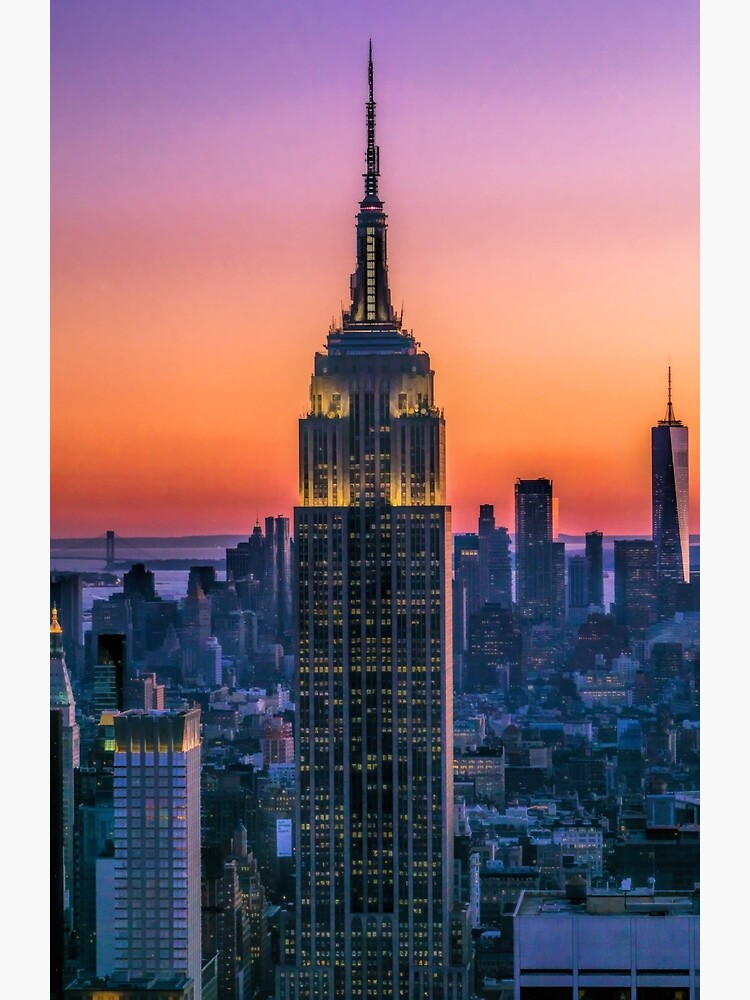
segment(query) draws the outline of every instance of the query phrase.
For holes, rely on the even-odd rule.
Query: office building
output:
[[[202,950],[205,955],[217,954],[217,1000],[251,1000],[253,989],[251,966],[250,927],[248,915],[244,908],[239,879],[237,861],[225,858],[225,852],[220,848],[206,848],[203,853],[202,912]]]
[[[593,605],[604,612],[604,602],[603,581],[604,577],[603,560],[603,535],[601,531],[590,531],[585,534],[586,587],[587,605]]]
[[[668,400],[665,418],[651,429],[652,479],[652,532],[655,549],[659,612],[660,617],[671,617],[675,609],[677,585],[690,583],[688,508],[688,428],[675,417],[672,403],[670,367],[668,371]]]
[[[472,614],[469,620],[468,652],[465,659],[463,686],[463,692],[473,692],[485,690],[506,690],[510,687],[518,684],[521,672],[523,645],[522,634],[513,612],[498,605],[489,604]]]
[[[627,879],[622,890],[587,889],[582,879],[571,878],[564,891],[523,891],[514,910],[514,999],[523,1000],[534,997],[576,1000],[585,997],[697,998],[700,979],[699,893],[663,891],[629,886]]]
[[[378,192],[379,158],[376,144],[372,62],[370,58],[366,190],[357,217],[357,266],[351,282],[352,306],[329,331],[326,349],[316,354],[308,415],[300,419],[300,499],[295,511],[299,667],[295,741],[299,762],[296,838],[297,880],[295,962],[281,969],[277,997],[381,1000],[399,998],[468,998],[469,916],[453,899],[452,676],[450,621],[450,511],[445,502],[445,421],[435,399],[430,360],[391,307],[386,254],[386,218]]]
[[[144,563],[136,563],[123,576],[123,592],[125,596],[133,598],[140,598],[144,600],[156,600],[155,577],[153,572],[146,569]]]
[[[66,945],[65,918],[64,808],[63,803],[64,768],[63,763],[63,709],[50,708],[50,916],[50,997],[55,1000],[62,995],[64,975]]]
[[[614,546],[615,594],[615,617],[618,625],[625,626],[635,637],[642,637],[647,629],[657,621],[657,589],[655,544],[650,540],[635,540],[615,540]]]
[[[544,622],[560,623],[564,617],[565,594],[565,558],[564,543],[554,540],[552,481],[540,478],[535,480],[517,480],[515,487],[516,600],[523,621],[533,624]]]
[[[92,627],[87,636],[87,647],[88,653],[87,664],[88,676],[93,678],[95,664],[99,649],[99,636],[112,635],[124,636],[124,656],[123,667],[125,680],[134,675],[133,667],[134,655],[134,631],[131,599],[119,593],[111,596],[109,600],[94,600],[92,606]]]
[[[456,755],[454,759],[454,778],[457,783],[474,782],[474,801],[489,804],[503,811],[505,807],[505,753],[503,748],[478,747]]]
[[[452,588],[453,656],[454,683],[457,691],[463,691],[465,665],[469,638],[468,625],[471,615],[480,609],[479,566],[479,541],[477,533],[455,534],[453,541],[453,584]]]
[[[200,709],[176,712],[156,712],[128,711],[115,716],[114,787],[115,914],[114,929],[114,970],[131,978],[180,974],[201,983],[201,866],[200,843]]]
[[[126,707],[125,699],[126,681],[125,673],[126,655],[126,637],[122,634],[104,633],[97,636],[97,649],[94,667],[94,704],[97,720],[104,713],[113,713],[121,711]]]
[[[281,763],[285,764],[294,762],[294,740],[292,723],[278,717],[273,717],[264,723],[262,731],[262,745],[263,767],[266,771],[271,764]]]
[[[587,564],[585,556],[575,555],[568,558],[568,583],[567,590],[568,620],[580,624],[586,620],[588,604],[587,573]]]
[[[280,515],[266,518],[265,543],[265,564],[264,587],[268,615],[267,622],[269,633],[277,641],[282,643],[290,635],[292,627],[291,560],[290,527],[289,518]]]
[[[156,673],[142,673],[128,683],[125,696],[126,708],[140,709],[148,711],[165,709],[165,685],[157,682]]]
[[[60,750],[62,775],[63,854],[64,866],[64,896],[66,909],[72,904],[74,868],[73,830],[74,826],[74,773],[80,763],[80,742],[79,729],[75,716],[75,702],[65,660],[63,642],[63,630],[58,620],[56,608],[53,604],[50,628],[50,708],[60,712],[62,729]]]
[[[50,611],[56,607],[60,624],[63,629],[63,650],[68,671],[77,681],[81,678],[84,665],[83,642],[83,623],[82,578],[79,573],[57,572],[50,573]]]

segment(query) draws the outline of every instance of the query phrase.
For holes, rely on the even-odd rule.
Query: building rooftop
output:
[[[650,888],[635,887],[629,890],[593,889],[582,890],[576,899],[570,891],[548,891],[524,890],[520,896],[513,916],[588,915],[617,916],[698,915],[700,911],[700,896],[698,891],[660,891]]]
[[[130,978],[123,974],[116,973],[110,977],[102,978],[87,975],[79,972],[78,977],[66,987],[66,990],[81,989],[117,990],[121,992],[183,990],[192,982],[192,978],[177,974],[169,976]]]

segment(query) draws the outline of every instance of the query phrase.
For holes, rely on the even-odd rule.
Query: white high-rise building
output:
[[[201,980],[200,747],[200,709],[194,708],[184,712],[131,710],[115,716],[114,793],[115,885],[115,970],[132,978],[176,973],[192,977],[198,992]]]

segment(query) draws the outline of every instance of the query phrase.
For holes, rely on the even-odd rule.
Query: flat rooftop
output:
[[[523,890],[513,916],[596,915],[608,916],[667,915],[698,915],[700,911],[700,894],[695,891],[662,891],[638,887],[628,890],[587,889],[585,897],[576,900],[569,898],[564,891]]]
[[[67,985],[66,990],[82,990],[86,989],[113,990],[123,992],[184,990],[191,983],[193,979],[180,974],[169,976],[129,978],[121,974],[116,974],[108,978],[101,978],[83,974]]]

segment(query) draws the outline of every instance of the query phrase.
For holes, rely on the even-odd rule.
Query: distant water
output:
[[[123,546],[116,554],[117,561],[143,562],[148,570],[150,560],[189,559],[196,564],[225,557],[225,548],[214,546],[198,546],[194,549],[179,547],[165,547],[155,546],[131,552]],[[186,595],[189,569],[165,569],[153,568],[156,593],[165,600],[178,600]],[[53,549],[50,561],[50,569],[69,572],[105,572],[104,560],[87,558],[83,555],[73,558],[58,558],[61,551],[67,556],[68,552]],[[123,592],[123,585],[121,581],[117,586],[101,586],[84,584],[82,590],[82,606],[85,630],[90,629],[93,600],[106,600],[113,594]],[[118,568],[111,573],[121,579],[126,570]],[[226,580],[226,572],[217,568],[217,579]]]
[[[123,539],[116,539],[116,560],[130,564],[142,562],[155,573],[156,592],[165,600],[177,600],[187,594],[188,569],[161,569],[149,566],[149,562],[172,559],[189,560],[196,564],[224,559],[227,545],[236,544],[236,538],[220,536],[214,541],[205,537],[192,543],[187,540],[179,540],[181,544],[171,544],[169,539],[138,539],[133,544]],[[104,572],[104,538],[74,546],[52,542],[50,568],[54,570],[77,572]],[[106,599],[113,593],[122,592],[122,584],[115,586],[99,586],[83,585],[84,628],[89,626],[91,609],[94,599]],[[607,539],[604,545],[604,600],[607,611],[614,598],[613,542]],[[565,541],[566,557],[585,554],[585,542]],[[691,545],[691,566],[699,566],[699,543]],[[218,579],[226,579],[225,571],[217,569]],[[119,568],[114,572],[121,577],[125,570]]]

